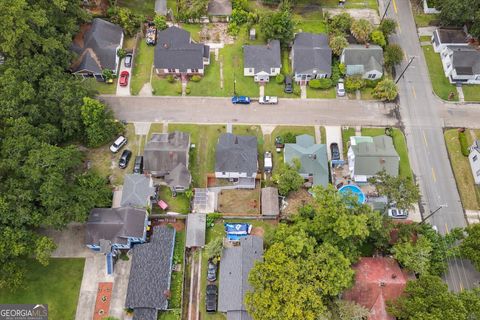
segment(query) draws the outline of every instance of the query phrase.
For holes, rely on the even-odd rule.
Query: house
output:
[[[305,83],[312,79],[327,78],[331,77],[332,61],[332,51],[328,43],[328,38],[326,34],[301,33],[296,33],[292,50],[292,65],[295,76],[295,81]]]
[[[404,291],[407,281],[411,279],[405,272],[401,270],[398,264],[393,258],[383,257],[362,257],[358,263],[353,266],[355,273],[355,285],[343,294],[343,299],[356,302],[369,310],[368,320],[393,320],[395,318],[388,314],[386,309],[387,305],[387,301],[392,301],[400,297]]]
[[[247,236],[239,240],[240,245],[223,249],[222,258],[220,264],[219,288],[218,305],[218,311],[226,313],[227,320],[238,320],[236,319],[249,320],[253,319],[248,314],[245,307],[244,302],[246,292],[251,290],[248,280],[248,275],[255,262],[262,260],[263,252],[263,239],[256,236]]]
[[[476,84],[480,84],[480,52],[474,48],[469,46],[448,46],[441,51],[441,55],[442,65],[446,76],[451,83]]]
[[[72,51],[76,53],[77,57],[70,67],[70,71],[77,76],[86,78],[93,77],[99,81],[104,81],[103,70],[107,69],[111,70],[116,75],[119,68],[120,60],[116,52],[122,48],[124,39],[123,29],[119,26],[99,18],[95,18],[90,25],[86,25],[82,28],[83,32],[79,33],[75,38],[71,47]]]
[[[273,187],[267,187],[261,189],[261,209],[262,215],[267,216],[278,216],[280,212],[279,199],[278,189]]]
[[[144,149],[144,172],[150,174],[155,177],[159,177],[168,178],[174,184],[170,185],[174,187],[179,183],[183,183],[185,177],[183,176],[185,172],[183,167],[188,168],[189,160],[190,136],[188,133],[176,131],[169,133],[154,133]],[[191,181],[191,177],[189,177],[187,181]]]
[[[210,0],[208,4],[207,13],[208,16],[210,20],[210,22],[229,22],[231,14],[232,14],[232,4],[230,0]]]
[[[210,63],[210,48],[206,45],[193,42],[189,32],[175,26],[170,27],[157,33],[157,45],[155,46],[154,61],[155,72],[159,75],[173,75],[182,76],[203,75],[205,71],[205,66]]]
[[[159,15],[165,16],[166,15],[168,10],[167,9],[167,0],[155,0],[155,13]]]
[[[271,40],[265,45],[243,45],[244,57],[244,76],[253,76],[255,82],[269,82],[270,77],[277,76],[280,72],[282,66],[281,61],[280,44],[279,40]]]
[[[457,28],[438,28],[433,32],[431,40],[433,48],[435,52],[440,53],[449,46],[454,46],[459,47],[461,46],[466,47],[469,45],[468,41],[470,37],[467,34],[465,29]]]
[[[304,134],[296,137],[296,143],[286,143],[284,149],[284,163],[295,166],[295,159],[299,159],[300,165],[299,174],[313,186],[321,185],[325,187],[328,185],[329,179],[329,174],[327,152],[326,144],[315,144],[314,136]]]
[[[348,162],[351,179],[358,183],[367,182],[368,178],[374,176],[383,170],[385,170],[388,175],[394,176],[398,176],[399,170],[399,164],[400,158],[394,147],[392,138],[386,135],[376,136],[377,137],[356,136],[350,137],[350,146],[348,152]]]
[[[191,175],[187,167],[183,163],[179,163],[172,171],[165,175],[165,181],[172,191],[178,193],[182,193],[189,189],[192,179]]]
[[[122,192],[122,196],[120,204],[121,207],[149,208],[151,207],[151,199],[155,194],[155,189],[153,186],[153,182],[150,176],[137,174],[126,174],[124,178],[124,182]]]
[[[156,320],[158,316],[158,311],[167,309],[170,291],[173,255],[175,239],[175,229],[167,226],[153,227],[153,233],[149,242],[144,244],[138,245],[133,248],[133,255],[125,303],[125,307],[133,310],[133,320]]]
[[[480,142],[479,140],[475,140],[474,144],[470,147],[470,152],[468,157],[473,176],[474,178],[475,184],[479,185],[480,183]]]
[[[186,240],[185,246],[188,248],[199,247],[205,247],[206,219],[206,214],[198,213],[192,213],[187,216]]]
[[[377,45],[359,45],[351,44],[346,48],[344,49],[340,57],[340,62],[346,66],[346,76],[354,76],[358,75],[365,79],[372,80],[380,79],[383,75],[383,65],[384,61],[383,56],[383,49]]]
[[[215,160],[215,178],[222,178],[234,179],[245,178],[251,178],[255,179],[258,169],[258,163],[257,159],[258,155],[257,146],[257,138],[254,136],[247,136],[235,135],[231,133],[225,133],[220,136],[216,149]]]

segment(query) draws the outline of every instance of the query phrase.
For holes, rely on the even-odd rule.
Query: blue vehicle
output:
[[[246,96],[235,96],[233,97],[232,98],[232,103],[235,104],[250,104],[250,98]]]

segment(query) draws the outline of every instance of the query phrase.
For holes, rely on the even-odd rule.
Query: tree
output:
[[[380,81],[373,90],[373,94],[374,98],[379,99],[383,101],[390,101],[395,100],[398,94],[398,90],[396,85],[394,81],[390,79],[386,78],[386,79]]]
[[[379,28],[383,33],[386,39],[387,38],[392,34],[395,33],[396,25],[396,24],[395,20],[387,18],[388,19],[384,19],[380,25]]]
[[[285,48],[290,44],[293,39],[294,35],[294,29],[295,25],[290,12],[285,10],[286,11],[270,12],[263,15],[260,19],[260,27],[266,39],[278,39],[280,42],[282,47]]]
[[[168,25],[167,25],[165,16],[157,14],[154,19],[153,21],[155,25],[155,26],[159,31],[164,30],[168,28]]]
[[[410,179],[400,175],[396,177],[388,175],[385,170],[384,170],[368,180],[375,187],[379,194],[387,196],[389,203],[395,203],[396,207],[400,209],[411,209],[413,204],[418,202],[420,198],[419,186]]]
[[[282,164],[279,168],[275,174],[273,175],[272,179],[277,185],[280,195],[287,196],[289,192],[298,190],[302,185],[304,183],[304,179],[299,175],[298,170],[300,167],[297,163],[294,167],[287,164]]]
[[[439,0],[436,4],[436,8],[441,11],[439,17],[439,19],[444,26],[456,26],[461,27],[465,24],[469,26],[468,32],[475,38],[480,38],[480,21],[479,17],[480,13],[480,0]]]
[[[220,258],[223,250],[223,238],[219,237],[217,237],[208,243],[205,247],[205,252],[209,260]]]
[[[424,275],[429,273],[431,253],[432,253],[432,245],[428,238],[421,236],[415,242],[411,240],[409,241],[401,242],[394,245],[392,251],[396,260],[404,267],[409,270],[418,274]]]
[[[139,29],[141,24],[144,19],[144,17],[133,12],[129,8],[121,7],[114,7],[111,18],[112,22],[120,25],[123,29],[126,35],[133,36]]]
[[[361,43],[366,43],[370,37],[371,32],[373,31],[373,27],[371,23],[367,20],[363,19],[359,19],[352,22],[351,28],[351,32],[354,37]]]
[[[112,112],[106,108],[107,107],[97,100],[91,98],[85,97],[83,106],[81,108],[82,119],[85,127],[87,145],[91,147],[98,147],[112,140],[121,130],[121,125],[114,120]]]
[[[460,254],[464,257],[470,260],[476,268],[476,269],[480,271],[480,224],[473,224],[464,229],[468,236],[463,240],[459,247]]]
[[[386,45],[386,40],[384,35],[382,31],[378,30],[375,30],[371,33],[370,38],[372,42],[372,43],[376,44],[382,47],[385,47]]]
[[[398,64],[402,61],[404,57],[404,53],[401,47],[397,44],[389,44],[385,49],[384,53],[384,57],[385,65],[390,68]]]
[[[328,30],[330,34],[340,35],[344,35],[345,34],[350,30],[352,23],[353,20],[349,13],[345,12],[334,16],[329,19],[328,20]]]
[[[332,51],[336,56],[340,56],[342,54],[344,47],[345,49],[348,45],[348,42],[346,38],[342,35],[338,35],[330,37],[329,42],[330,48],[331,46]]]
[[[345,88],[347,92],[354,92],[357,90],[359,90],[365,87],[365,80],[363,79],[359,76],[349,76],[351,77],[347,77],[345,81]]]
[[[339,299],[335,301],[335,312],[340,320],[364,319],[368,318],[369,310],[359,304],[358,304],[353,301],[343,300]]]

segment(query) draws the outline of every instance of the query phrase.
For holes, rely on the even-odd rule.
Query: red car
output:
[[[120,75],[119,85],[122,86],[127,86],[128,84],[129,72],[127,71],[122,71]]]

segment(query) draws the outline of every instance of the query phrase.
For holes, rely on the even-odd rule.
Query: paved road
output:
[[[410,5],[410,1],[403,0],[397,1],[393,0],[388,16],[396,19],[398,24],[397,33],[391,39],[403,48],[407,56],[398,73],[405,68],[408,59],[415,57],[413,63],[399,82],[400,98],[400,113],[405,129],[411,165],[421,187],[425,212],[424,217],[431,211],[441,208],[429,221],[438,228],[441,233],[447,233],[452,227],[465,227],[466,221],[449,161],[442,130],[444,123],[459,124],[465,120],[467,106],[446,106],[433,95],[425,60],[419,44],[417,32]],[[469,262],[456,259],[449,262],[449,271],[445,278],[450,288],[456,291],[471,287],[480,280],[480,277]]]

